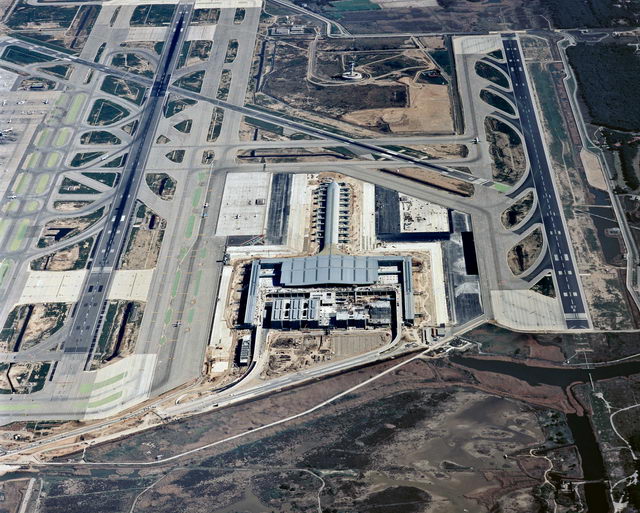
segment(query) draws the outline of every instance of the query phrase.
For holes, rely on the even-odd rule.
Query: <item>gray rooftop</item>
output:
[[[283,259],[280,278],[281,283],[285,286],[306,286],[322,284],[349,285],[363,285],[376,283],[378,276],[378,259],[363,256],[335,255],[321,255],[309,257],[302,257]]]

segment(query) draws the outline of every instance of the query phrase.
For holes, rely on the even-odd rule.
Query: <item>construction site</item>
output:
[[[226,184],[217,231],[228,235],[230,240],[222,273],[219,306],[216,310],[205,366],[207,376],[219,383],[230,382],[254,371],[263,378],[285,374],[324,362],[383,350],[397,345],[428,344],[446,335],[448,329],[482,313],[477,272],[474,268],[473,238],[462,234],[471,234],[469,218],[465,214],[339,174],[329,172],[316,174],[235,174]]]

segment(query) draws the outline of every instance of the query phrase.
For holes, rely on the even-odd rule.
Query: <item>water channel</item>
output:
[[[565,388],[574,383],[579,382],[586,383],[591,379],[595,382],[599,380],[632,375],[640,372],[640,361],[633,361],[597,367],[592,369],[574,368],[565,368],[535,367],[513,362],[497,360],[473,358],[457,356],[450,358],[451,362],[472,369],[508,375],[526,382],[533,386],[543,384],[558,386]],[[612,510],[608,494],[608,488],[605,482],[607,478],[604,462],[591,425],[588,417],[571,414],[566,417],[576,446],[581,458],[583,474],[586,481],[592,481],[584,485],[587,510],[591,513],[600,513]]]

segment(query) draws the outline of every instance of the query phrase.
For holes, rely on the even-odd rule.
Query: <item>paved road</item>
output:
[[[558,290],[568,328],[573,329],[589,328],[589,324],[579,278],[573,257],[573,253],[559,199],[555,187],[534,105],[530,91],[523,57],[516,34],[505,34],[502,39],[509,72],[518,109],[521,127],[531,168],[534,184],[538,197],[541,213]]]
[[[92,353],[99,336],[101,324],[107,305],[106,298],[113,271],[116,266],[127,239],[128,227],[134,211],[138,189],[144,173],[144,167],[150,151],[156,127],[160,118],[165,94],[179,55],[176,49],[182,48],[182,43],[192,10],[192,4],[184,4],[177,9],[172,22],[171,39],[164,52],[142,118],[139,131],[140,137],[134,144],[129,162],[123,173],[124,179],[119,187],[107,225],[94,249],[93,262],[80,299],[75,309],[74,318],[69,337],[64,344],[64,352],[86,355],[85,370],[89,370]]]

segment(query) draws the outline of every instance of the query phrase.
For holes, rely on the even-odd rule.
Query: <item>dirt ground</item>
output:
[[[391,132],[400,134],[415,133],[425,133],[430,134],[453,133],[453,123],[448,86],[433,84],[417,84],[406,77],[398,81],[408,86],[409,94],[409,100],[407,108],[390,108],[357,110],[343,116],[344,120],[354,124],[372,127],[383,125],[388,125]]]
[[[530,269],[542,251],[543,245],[543,236],[540,228],[537,228],[530,233],[508,252],[507,258],[509,267],[512,273],[517,276]]]
[[[271,378],[305,369],[326,361],[331,361],[364,353],[383,346],[390,341],[390,332],[386,330],[370,330],[360,333],[350,333],[342,331],[334,331],[330,335],[295,332],[273,332],[269,334],[268,345],[269,360],[261,375],[261,378]]]
[[[532,191],[530,191],[512,204],[502,213],[501,220],[502,223],[505,228],[510,229],[518,224],[527,216],[530,211],[534,201],[534,195]]]
[[[70,238],[82,232],[97,222],[102,216],[104,212],[104,206],[96,211],[82,216],[74,217],[67,217],[58,219],[54,219],[48,222],[43,228],[40,240],[38,242],[38,247],[46,247],[56,242]]]
[[[31,269],[38,270],[62,271],[73,270],[83,268],[86,263],[90,251],[93,244],[93,237],[92,237],[73,245],[37,259],[31,262]]]
[[[81,473],[63,474],[54,469],[44,476],[46,493],[42,511],[90,512],[127,510],[138,491],[157,482],[136,503],[136,511],[174,511],[178,503],[186,512],[204,508],[213,512],[311,511],[316,508],[320,486],[325,483],[319,497],[324,510],[360,511],[457,513],[461,511],[485,511],[508,500],[531,504],[533,488],[539,485],[549,463],[528,453],[545,439],[533,410],[520,403],[455,385],[456,380],[466,375],[453,368],[416,361],[317,413],[282,427],[248,435],[245,439],[195,454],[172,466],[153,469],[133,468],[103,472],[99,477]],[[88,449],[85,454],[88,461],[153,460],[158,454],[167,455],[268,421],[301,409],[370,374],[370,368],[245,405],[175,423],[116,442]],[[90,503],[86,500],[100,486],[102,501]],[[378,365],[377,372],[391,364]]]
[[[490,145],[490,153],[493,158],[492,167],[494,180],[510,185],[515,185],[523,175],[526,169],[526,159],[522,143],[518,135],[514,133],[510,127],[494,118],[487,117],[485,121],[486,138]],[[502,131],[502,129],[508,130],[511,135]]]
[[[421,183],[464,196],[469,197],[473,195],[474,189],[473,185],[456,179],[442,176],[440,173],[423,168],[418,168],[410,167],[408,168],[401,168],[393,170],[389,169],[382,169],[385,171],[401,175],[415,180]]]
[[[59,211],[64,212],[72,212],[82,208],[86,206],[92,202],[88,201],[56,201],[54,204],[54,208]]]
[[[156,265],[166,226],[166,221],[146,207],[142,217],[138,216],[133,226],[126,250],[122,258],[120,269],[153,269]],[[140,210],[136,211],[140,214]]]
[[[40,304],[16,306],[10,314],[2,330],[0,338],[0,349],[4,351],[14,351],[19,340],[19,349],[23,350],[34,346],[59,329],[64,321],[68,307],[63,303],[38,303]]]

